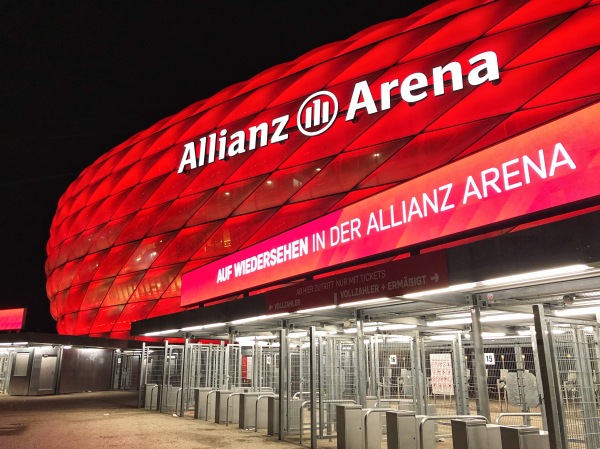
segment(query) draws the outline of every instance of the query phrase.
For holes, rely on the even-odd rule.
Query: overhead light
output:
[[[170,329],[168,330],[164,330],[159,332],[160,335],[170,334],[177,333],[181,330],[179,329]]]
[[[181,330],[185,332],[190,331],[195,331],[200,330],[204,328],[204,326],[200,325],[196,326],[194,326],[182,328]]]
[[[152,336],[157,336],[161,335],[161,331],[156,331],[152,332],[149,332],[142,335],[147,336],[149,337]]]
[[[412,329],[416,328],[418,326],[415,324],[386,324],[388,325],[379,326],[379,329],[383,331],[397,330]]]
[[[222,327],[225,326],[226,323],[214,323],[205,325],[204,326],[205,329],[212,328]]]
[[[565,317],[585,315],[594,314],[600,314],[600,306],[593,306],[589,307],[571,307],[559,310],[554,311],[555,316]]]
[[[386,342],[392,343],[397,342],[410,342],[412,339],[412,337],[408,336],[398,335],[400,336],[395,336],[391,338],[386,339]]]
[[[72,347],[72,345],[67,345],[63,346],[63,349],[71,349]]]
[[[506,333],[500,332],[482,332],[481,335],[483,339],[490,339],[506,337]]]
[[[312,313],[325,310],[333,309],[337,307],[336,305],[327,305],[329,306],[325,306],[314,308],[312,308],[299,310],[295,313],[301,314],[310,313]]]
[[[347,303],[339,304],[339,307],[344,308],[353,307],[357,307],[367,305],[375,304],[390,301],[390,298],[386,297],[381,297],[383,298],[378,298],[366,300],[351,302]]]
[[[290,315],[290,313],[288,312],[282,312],[284,313],[280,313],[269,315],[265,315],[263,319],[271,319],[278,318]]]
[[[453,341],[457,338],[456,337],[455,335],[433,335],[429,337],[431,340],[442,341]]]
[[[240,341],[244,341],[253,340],[251,341],[258,340],[266,340],[275,339],[278,337],[271,335],[249,335],[247,336],[240,336],[236,338],[236,340]]]
[[[363,327],[363,333],[373,333],[377,331],[377,326],[366,326],[368,327]],[[352,328],[344,329],[343,333],[348,334],[353,334],[357,333],[357,329],[358,328],[354,327]]]
[[[15,342],[11,343],[9,342],[7,343],[0,343],[0,346],[21,346],[29,344],[26,342]]]
[[[518,330],[517,333],[520,336],[531,336],[532,334],[531,330]]]
[[[257,321],[261,318],[259,317],[249,317],[251,318],[247,318],[235,320],[231,321],[231,324],[234,325],[242,324],[252,322]]]
[[[507,284],[549,278],[571,274],[579,273],[590,269],[591,267],[581,264],[573,265],[544,270],[525,273],[481,281],[481,285],[488,286],[503,284]]]
[[[426,323],[428,325],[426,326],[436,327],[440,327],[458,325],[463,325],[471,323],[473,321],[469,318],[456,318],[454,319],[450,319],[430,321]]]
[[[480,320],[482,322],[488,323],[491,322],[514,321],[530,320],[533,319],[533,314],[525,313],[508,313],[504,314],[498,314],[482,316]]]
[[[472,283],[458,284],[445,288],[426,291],[414,293],[403,295],[403,298],[417,298],[425,296],[434,295],[452,292],[468,290],[475,288],[476,283]]]

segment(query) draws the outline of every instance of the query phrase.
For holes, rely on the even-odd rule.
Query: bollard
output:
[[[361,406],[355,404],[345,405],[336,405],[337,435],[337,449],[363,449],[363,429],[362,420],[363,414]]]
[[[267,433],[269,436],[273,436],[279,433],[279,396],[272,396],[267,398],[268,404],[268,418]]]
[[[215,423],[220,424],[226,422],[227,410],[227,401],[228,397],[233,393],[229,390],[216,390],[215,411]]]
[[[500,430],[502,442],[502,449],[542,449],[542,441],[543,439],[538,428],[530,426],[501,426]]]
[[[451,423],[453,447],[464,449],[489,449],[488,438],[488,433],[485,421],[470,419],[452,419]]]

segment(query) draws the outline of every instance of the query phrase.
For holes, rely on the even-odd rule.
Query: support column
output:
[[[468,415],[469,413],[468,392],[465,369],[464,358],[464,354],[460,331],[453,343],[453,362],[454,386],[456,401],[456,412],[460,415]]]
[[[363,407],[366,407],[366,353],[364,341],[363,320],[362,311],[358,310],[356,312],[357,317],[356,322],[357,331],[356,338],[357,362],[357,403]]]
[[[474,347],[474,363],[476,379],[477,403],[477,411],[479,415],[483,415],[489,420],[491,420],[489,398],[487,387],[487,377],[485,365],[485,359],[480,317],[480,309],[478,305],[476,305],[471,309],[472,329],[472,335]]]
[[[161,384],[160,393],[157,399],[159,401],[158,406],[158,411],[162,413],[163,401],[164,396],[165,398],[166,393],[165,388],[166,390],[166,379],[169,366],[167,365],[170,363],[169,358],[169,347],[168,342],[169,341],[165,340],[164,345],[164,354],[163,367],[162,380]]]
[[[310,417],[311,449],[317,449],[317,431],[316,427],[317,419],[317,402],[316,398],[317,392],[317,367],[315,326],[310,326],[309,330],[310,348],[310,408]],[[301,433],[304,429],[300,429]]]
[[[182,366],[181,383],[181,390],[179,410],[179,416],[183,418],[187,402],[188,392],[188,386],[189,366],[188,368],[189,360],[189,338],[186,337],[184,342]]]
[[[550,449],[568,449],[568,444],[561,425],[564,414],[563,412],[560,391],[560,385],[554,367],[554,349],[551,340],[551,336],[546,321],[544,308],[544,304],[536,304],[533,307],[537,349],[538,350],[540,369],[540,375],[543,391],[543,400],[546,416],[546,421],[548,426]]]
[[[144,406],[143,401],[142,403],[143,394],[145,394],[146,367],[147,366],[146,347],[145,341],[142,345],[142,351],[140,360],[139,375],[138,400],[138,408],[143,408]]]
[[[427,414],[427,398],[425,365],[425,351],[422,338],[419,332],[415,331],[410,348],[411,371],[413,386],[415,413],[419,415],[423,415]]]
[[[287,430],[286,415],[288,400],[288,386],[289,356],[289,351],[288,332],[286,326],[279,331],[280,350],[279,353],[280,357],[279,364],[279,408],[278,412],[279,418],[279,440],[283,441],[285,433],[284,430]]]

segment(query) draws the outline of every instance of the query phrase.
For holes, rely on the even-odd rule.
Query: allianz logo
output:
[[[447,88],[453,92],[463,90],[466,84],[473,86],[496,81],[500,79],[497,54],[491,50],[470,57],[466,78],[462,65],[455,61],[432,69],[430,85],[428,76],[420,72],[410,74],[402,80],[396,79],[382,82],[377,86],[369,85],[367,81],[359,81],[354,86],[344,119],[348,121],[354,120],[359,112],[364,111],[369,115],[378,113],[390,109],[394,98],[413,104],[425,100],[432,92],[434,97],[447,94]],[[290,114],[275,118],[270,122],[265,122],[230,133],[225,127],[183,145],[183,153],[177,173],[188,173],[192,170],[219,160],[223,160],[276,143],[284,143],[288,138]],[[319,91],[306,98],[298,110],[296,124],[297,130],[303,134],[310,137],[324,133],[331,127],[339,115],[339,101],[333,93],[326,91]],[[375,100],[372,93],[379,90],[379,101]]]

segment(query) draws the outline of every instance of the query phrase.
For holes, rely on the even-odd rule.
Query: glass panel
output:
[[[131,193],[131,190],[126,190],[114,195],[113,195],[101,202],[102,207],[98,207],[96,211],[86,226],[88,229],[108,222],[115,212],[115,211],[128,197]]]
[[[97,281],[92,281],[88,286],[83,301],[78,309],[82,310],[91,309],[96,309],[100,307],[115,278],[110,278]],[[70,307],[71,297],[73,290],[80,287],[73,287],[70,292],[68,312],[75,311]],[[80,286],[84,287],[85,285]]]
[[[410,179],[447,163],[457,156],[461,151],[501,121],[503,117],[495,117],[486,121],[482,121],[426,133],[420,134],[411,141],[371,175],[361,183],[359,187],[367,187]]]
[[[191,226],[202,223],[216,220],[224,218],[231,214],[233,210],[241,204],[256,188],[265,178],[265,176],[261,176],[255,178],[223,186],[218,189],[198,212],[189,220],[188,225]]]
[[[359,190],[354,190],[346,194],[331,210],[336,210],[342,208],[359,201],[381,191],[382,191],[392,186],[393,184],[377,186],[376,187]]]
[[[106,249],[111,247],[124,229],[133,217],[131,214],[130,216],[121,218],[116,220],[112,220],[101,227],[93,242],[91,247],[89,248],[89,252],[94,252]]]
[[[184,264],[178,264],[165,267],[157,268],[153,268],[146,271],[143,278],[131,296],[129,302],[147,301],[148,300],[161,298],[161,296],[181,270]]]
[[[596,52],[574,68],[554,83],[549,86],[531,101],[524,106],[528,108],[559,102],[574,98],[583,97],[600,93],[600,77],[596,76],[590,76],[590,73],[596,73],[597,68],[600,67],[600,50]]]
[[[119,272],[122,274],[134,271],[145,270],[155,261],[173,238],[176,233],[169,233],[156,236],[145,239],[137,246],[127,262]]]
[[[283,206],[245,243],[243,247],[246,247],[299,225],[322,215],[342,197],[341,195],[335,195],[329,197],[298,203]]]
[[[147,319],[148,318],[184,311],[185,309],[180,307],[180,302],[181,300],[179,296],[171,298],[163,299],[159,300],[152,310],[148,315]]]
[[[127,242],[141,239],[147,235],[151,227],[155,224],[158,217],[161,217],[164,212],[168,208],[169,204],[161,204],[161,205],[147,209],[142,210],[137,212],[132,218],[128,218],[129,223],[122,232],[116,242],[117,245]]]
[[[138,272],[125,275],[121,275],[117,277],[103,300],[102,305],[104,307],[123,304],[127,303],[132,294],[138,285],[144,274],[143,272]]]
[[[289,169],[276,171],[264,182],[235,210],[234,215],[239,215],[282,205],[296,192],[301,188],[312,178],[319,173],[321,169],[328,164],[331,158],[321,160],[307,164],[301,167],[294,167]]]
[[[131,329],[131,322],[145,319],[150,311],[156,303],[156,301],[147,301],[143,302],[139,302],[130,304],[127,304],[115,323],[113,327],[113,331],[123,331]]]
[[[214,192],[214,190],[210,190],[175,200],[169,207],[166,212],[158,217],[154,225],[149,232],[149,235],[157,234],[174,230],[181,229],[190,218],[205,202]]]
[[[73,277],[72,285],[77,285],[83,283],[89,282],[91,280],[109,251],[105,249],[105,251],[95,253],[87,255],[80,263],[78,267],[79,268],[74,278]]]
[[[113,247],[101,263],[93,278],[94,279],[99,279],[116,276],[126,261],[137,247],[139,242],[131,242],[133,243]]]
[[[291,199],[291,202],[297,202],[341,192],[348,192],[374,170],[382,164],[399,149],[397,143],[388,143],[352,152],[344,153],[338,156],[330,163],[325,167]]]
[[[421,42],[417,48],[405,56],[402,60],[410,60],[415,59],[438,52],[447,48],[475,40],[511,13],[521,5],[517,4],[509,4],[501,2],[493,2],[481,7],[464,11],[451,20],[431,37]]]
[[[145,203],[156,189],[160,186],[163,179],[159,178],[136,186],[126,197],[120,207],[115,212],[113,215],[114,218],[118,218],[140,210],[141,205]]]
[[[108,307],[103,307],[99,309],[90,332],[91,333],[99,333],[110,332],[115,322],[116,322],[124,308],[121,304],[120,306]]]
[[[200,170],[195,170],[186,175],[183,176],[175,171],[168,175],[165,180],[157,189],[143,206],[144,207],[151,207],[171,200],[178,197],[181,193],[195,178],[198,174]]]
[[[169,245],[157,259],[153,265],[154,267],[172,264],[182,262],[187,262],[190,258],[209,238],[222,223],[222,221],[217,221],[181,230]]]
[[[213,257],[231,253],[239,248],[256,230],[262,226],[269,217],[273,214],[274,210],[269,210],[256,213],[230,218],[222,225],[194,255],[192,259],[200,259],[208,257]]]
[[[598,23],[600,23],[600,6],[595,6],[581,9],[574,14],[532,46],[519,57],[510,64],[511,67],[533,63],[542,59],[551,58],[557,55],[566,54],[587,48],[595,47],[600,45],[600,34],[598,31]],[[538,79],[536,78],[522,78],[525,79]]]
[[[459,124],[504,114],[512,113],[569,70],[584,58],[580,53],[560,57],[515,69],[504,71],[501,76],[502,82],[496,86],[489,82],[476,87],[476,92],[466,97],[432,124],[428,129],[437,129],[449,127]],[[536,82],[524,83],[523,79],[536,80]],[[437,98],[450,96],[446,95]]]
[[[90,330],[98,311],[96,308],[92,310],[80,311],[77,315],[77,322],[76,320],[74,335],[80,335],[89,334]]]

